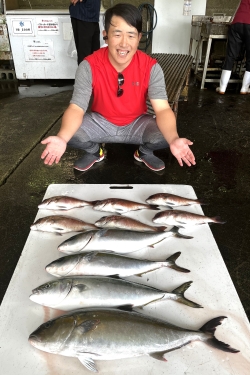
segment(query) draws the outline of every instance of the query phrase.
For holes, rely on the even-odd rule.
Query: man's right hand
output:
[[[55,161],[56,165],[60,160],[66,149],[67,145],[66,141],[58,136],[50,136],[47,138],[40,142],[47,145],[41,156],[41,159],[44,159],[44,164],[52,165]]]

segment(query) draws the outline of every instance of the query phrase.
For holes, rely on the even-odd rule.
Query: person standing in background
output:
[[[78,66],[84,58],[100,48],[100,37],[99,18],[100,14],[101,0],[70,0],[71,4],[70,3],[69,9],[74,37],[78,58]]]
[[[249,87],[250,83],[250,0],[241,0],[239,5],[236,11],[231,24],[229,28],[228,35],[227,45],[226,58],[223,65],[222,72],[220,80],[220,86],[215,89],[220,94],[224,94],[225,92],[230,78],[234,63],[238,56],[244,43],[246,52],[246,70],[243,77],[242,86],[240,92],[242,94],[246,94],[250,93]]]

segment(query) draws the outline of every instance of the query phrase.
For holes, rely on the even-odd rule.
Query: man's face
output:
[[[109,38],[105,41],[108,45],[109,55],[109,59],[111,63],[118,72],[122,72],[130,63],[133,57],[137,50],[141,36],[138,32],[136,28],[131,26],[122,18],[117,16],[112,16],[111,23],[107,35],[104,30],[104,36],[108,35],[106,36]]]

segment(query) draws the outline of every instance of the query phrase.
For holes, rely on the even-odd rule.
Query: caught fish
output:
[[[110,216],[105,216],[96,221],[95,224],[96,227],[104,228],[117,229],[121,229],[145,232],[161,232],[167,229],[165,226],[155,227],[157,226],[151,226],[143,223],[139,221],[128,217],[116,215],[112,215]]]
[[[94,201],[93,208],[95,210],[109,212],[123,214],[132,211],[147,209],[157,210],[160,209],[156,206],[143,203],[136,202],[124,199],[116,198],[109,198],[107,199]]]
[[[38,205],[38,208],[42,209],[59,210],[66,210],[88,206],[92,206],[92,202],[86,201],[72,197],[68,196],[56,196],[48,198],[42,201],[42,203]]]
[[[195,204],[205,204],[202,200],[196,199],[190,199],[176,195],[167,193],[160,193],[149,196],[145,201],[149,204],[160,206],[167,206],[171,208],[181,206],[189,206]]]
[[[94,224],[84,222],[84,221],[71,217],[60,215],[53,215],[38,219],[36,222],[31,225],[30,229],[33,230],[47,232],[57,233],[62,234],[70,232],[79,232],[91,230],[98,229]]]
[[[182,227],[213,223],[222,224],[226,223],[225,222],[224,220],[223,222],[219,216],[213,217],[209,217],[184,211],[178,210],[166,210],[168,211],[163,211],[155,215],[152,221],[157,224],[170,225],[171,227],[171,225],[182,228]]]
[[[46,266],[46,271],[54,276],[60,277],[63,276],[109,276],[117,275],[120,277],[124,277],[134,275],[140,276],[143,274],[153,271],[162,267],[168,267],[180,272],[190,272],[189,270],[178,266],[175,262],[181,253],[177,252],[164,261],[154,261],[135,259],[119,255],[96,252],[90,252],[85,254],[76,254],[62,257],[52,262]]]
[[[58,246],[58,250],[67,254],[77,253],[92,250],[101,250],[112,251],[118,253],[129,253],[147,247],[151,247],[167,238],[174,237],[172,236],[189,239],[193,237],[180,234],[177,228],[173,228],[166,232],[159,232],[155,233],[130,231],[126,230],[107,229],[103,229],[96,231],[90,231],[78,234],[71,237],[63,242]]]
[[[195,308],[203,307],[198,304],[185,298],[184,293],[191,285],[192,281],[183,284],[169,293],[165,291],[128,281],[107,277],[84,276],[77,278],[63,278],[48,282],[34,289],[29,297],[32,301],[42,305],[66,311],[79,308],[106,307],[116,307],[130,305],[133,307],[147,305],[153,302],[167,300],[173,300]]]
[[[29,343],[36,348],[49,353],[78,358],[83,365],[92,372],[98,372],[95,360],[112,360],[126,358],[130,358],[148,355],[158,360],[165,361],[164,355],[168,352],[178,349],[194,341],[200,341],[206,344],[210,347],[221,350],[225,352],[236,353],[240,351],[215,338],[215,332],[216,328],[226,317],[220,316],[210,320],[197,330],[188,329],[176,326],[163,320],[153,318],[142,315],[135,312],[130,312],[111,309],[100,310],[96,309],[92,309],[87,311],[81,310],[74,311],[44,323],[29,335]],[[199,350],[197,346],[194,350]]]

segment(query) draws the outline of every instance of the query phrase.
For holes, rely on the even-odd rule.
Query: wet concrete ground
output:
[[[20,88],[20,94],[1,94],[0,99],[0,223],[1,241],[0,264],[0,303],[5,293],[29,233],[29,228],[37,213],[37,206],[42,200],[47,188],[51,184],[184,184],[191,185],[199,198],[202,198],[210,204],[202,207],[205,215],[212,216],[220,215],[227,224],[210,226],[247,315],[250,318],[250,254],[249,250],[250,240],[250,197],[249,193],[250,179],[249,161],[250,157],[250,96],[239,95],[240,86],[232,85],[223,97],[216,94],[212,85],[205,90],[199,90],[199,84],[192,80],[189,89],[189,102],[180,102],[177,122],[180,136],[188,138],[194,142],[192,149],[196,156],[197,165],[193,167],[180,167],[175,159],[166,150],[155,153],[165,160],[166,170],[156,173],[151,171],[133,159],[134,146],[111,144],[106,146],[106,159],[83,174],[72,169],[73,161],[82,154],[78,150],[68,149],[58,165],[50,167],[44,165],[40,158],[43,147],[40,142],[45,136],[55,134],[60,125],[60,119],[70,100],[72,89],[71,82],[61,83],[61,87],[52,87],[48,84],[34,83],[28,88]]]

